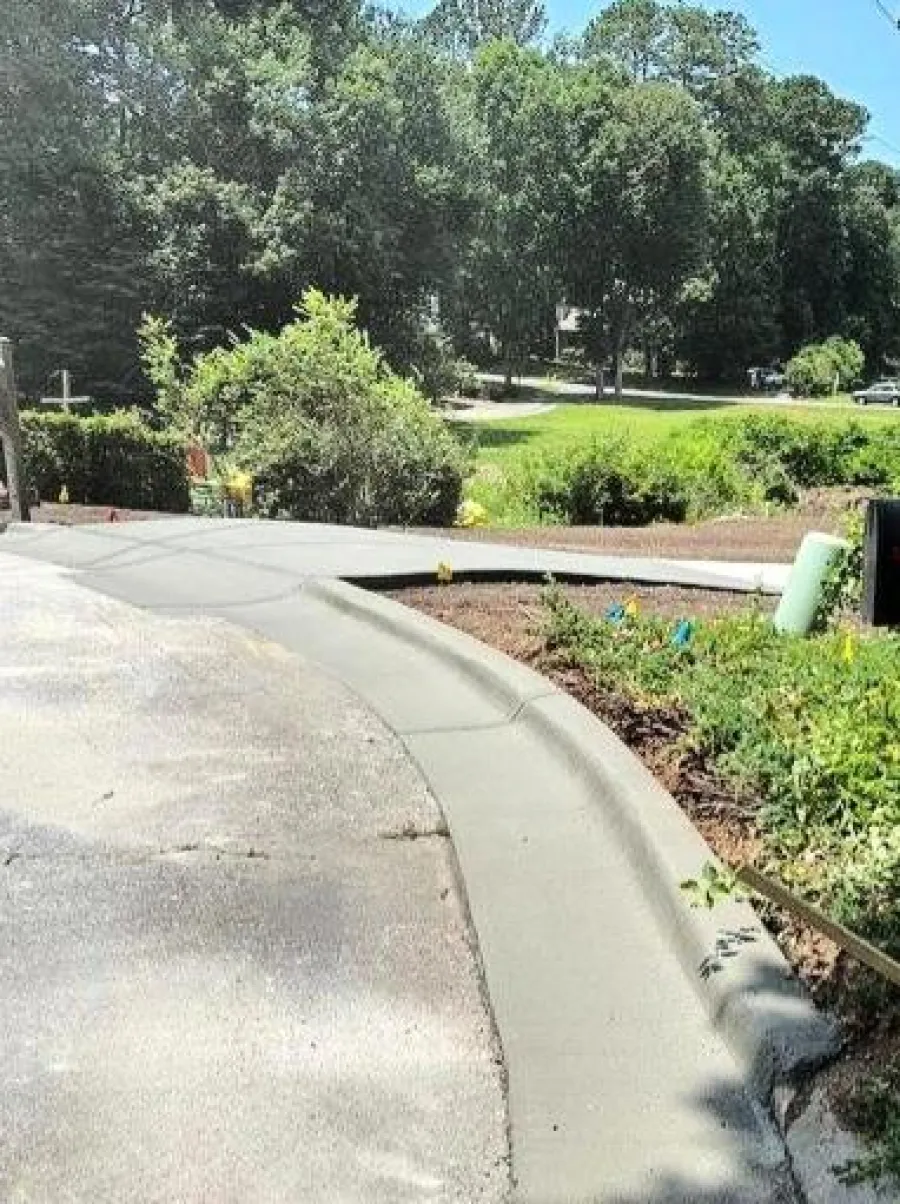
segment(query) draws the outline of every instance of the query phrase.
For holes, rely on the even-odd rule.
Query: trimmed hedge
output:
[[[57,501],[64,486],[71,502],[183,513],[190,511],[190,494],[185,449],[180,439],[148,429],[134,413],[126,412],[91,417],[25,412],[21,416],[27,477],[31,486],[47,501]]]

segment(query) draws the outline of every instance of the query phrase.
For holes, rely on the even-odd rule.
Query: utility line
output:
[[[900,148],[896,145],[877,133],[869,133],[863,136],[863,141],[874,141],[879,143],[900,157]]]
[[[879,11],[892,26],[896,31],[900,31],[900,18],[894,15],[882,0],[872,0]]]

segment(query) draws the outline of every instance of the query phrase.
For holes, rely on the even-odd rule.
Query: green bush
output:
[[[165,391],[165,407],[183,429],[196,433],[213,450],[228,448],[235,462],[253,476],[262,510],[269,516],[366,525],[396,523],[449,525],[455,519],[469,458],[415,387],[392,372],[354,326],[355,304],[309,291],[298,310],[297,319],[276,335],[255,331],[245,340],[197,357],[186,370],[171,371],[167,352],[156,383]],[[145,347],[145,357],[152,359],[155,347]]]
[[[759,483],[770,500],[791,502],[800,489],[830,486],[879,486],[888,484],[900,476],[900,428],[884,425],[865,425],[853,420],[840,423],[793,420],[781,415],[750,415],[736,422],[714,422],[715,437],[727,448],[743,471]]]
[[[621,692],[642,706],[674,707],[689,717],[689,740],[705,750],[741,793],[755,795],[763,804],[759,821],[780,874],[837,917],[900,954],[900,751],[896,738],[900,716],[900,639],[891,636],[863,637],[840,630],[805,640],[777,634],[769,620],[756,614],[699,623],[687,648],[672,643],[670,622],[638,617],[617,625],[582,614],[557,593],[549,596],[549,640],[554,648],[587,669],[604,689]]]
[[[548,463],[535,481],[537,510],[546,519],[577,525],[603,525],[634,526],[659,521],[683,521],[688,508],[682,481],[674,464],[662,456],[638,456],[634,445],[622,440],[609,439],[595,442],[588,451],[552,466]]]
[[[179,439],[150,430],[132,412],[82,418],[71,414],[40,414],[24,412],[22,422],[26,470],[30,484],[46,500],[56,501],[64,487],[72,502],[184,513],[190,509],[189,485],[184,446]]]
[[[462,395],[475,396],[478,384],[474,366],[457,355],[450,339],[439,331],[421,334],[414,349],[411,373],[414,381],[423,394],[435,405],[448,399]]]
[[[856,342],[833,337],[820,344],[808,344],[787,364],[786,375],[788,386],[792,392],[798,395],[813,397],[825,396],[848,389],[859,379],[865,364],[864,354]]]
[[[784,416],[748,414],[736,418],[699,420],[652,441],[626,435],[598,440],[585,450],[519,458],[501,480],[489,478],[475,481],[472,492],[498,518],[508,521],[576,524],[639,525],[659,521],[681,521],[796,504],[802,490],[828,486],[857,486],[884,489],[900,482],[900,426],[799,420]]]

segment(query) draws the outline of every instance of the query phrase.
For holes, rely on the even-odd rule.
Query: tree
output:
[[[684,91],[667,83],[653,82],[636,84],[614,95],[609,106],[587,91],[577,125],[580,142],[575,158],[575,191],[570,210],[573,218],[568,245],[567,297],[592,315],[586,329],[597,360],[611,354],[615,367],[617,395],[621,393],[623,358],[631,334],[641,321],[671,307],[690,272],[701,263],[707,215],[706,171],[708,147],[699,108]]]
[[[547,23],[545,5],[539,0],[438,0],[437,5],[424,20],[422,26],[426,35],[453,52],[471,58],[482,47],[494,41],[510,41],[521,47],[531,44],[543,33]]]
[[[759,49],[756,34],[741,15],[725,11],[710,12],[702,7],[682,4],[671,6],[652,0],[616,0],[587,26],[584,38],[586,59],[606,61],[620,68],[636,83],[658,78],[678,83],[700,99],[708,86],[738,72],[751,64]]]
[[[139,249],[108,153],[109,114],[89,57],[80,46],[93,30],[90,11],[73,0],[53,0],[40,6],[12,0],[0,38],[0,270],[4,285],[0,298],[0,331],[16,341],[20,354],[20,382],[28,392],[46,388],[51,370],[64,366],[74,370],[83,386],[112,392],[120,385],[135,357],[133,330],[137,315],[135,280]]]
[[[844,177],[841,205],[846,244],[846,263],[843,282],[847,315],[845,329],[861,346],[872,369],[878,372],[900,353],[900,197],[900,173],[879,164],[867,163],[847,172]]]
[[[781,277],[777,241],[777,220],[772,196],[758,164],[719,148],[714,156],[709,177],[709,235],[706,262],[682,291],[677,312],[679,330],[678,349],[682,357],[705,379],[742,380],[749,365],[772,362],[781,351],[781,333],[778,318],[781,290]]]
[[[534,52],[517,47],[508,41],[486,47],[477,58],[474,73],[475,108],[482,135],[478,155],[481,216],[465,266],[468,316],[492,333],[500,343],[508,386],[516,359],[524,354],[559,299],[560,270],[559,241],[563,179],[570,163],[564,73]]]

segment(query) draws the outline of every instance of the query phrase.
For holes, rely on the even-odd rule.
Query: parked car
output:
[[[785,375],[778,367],[755,367],[747,370],[751,388],[755,390],[772,391],[778,391],[784,388],[786,381]]]
[[[855,391],[852,396],[858,405],[876,404],[890,404],[896,407],[900,407],[900,380],[894,379],[882,379],[862,390]]]

